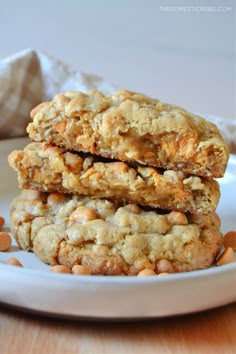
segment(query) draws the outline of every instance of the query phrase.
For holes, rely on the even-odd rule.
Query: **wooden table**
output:
[[[195,314],[146,321],[117,323],[107,322],[93,322],[48,318],[38,315],[28,314],[0,306],[0,354],[60,354],[64,353],[69,354],[77,353],[82,354],[127,354],[136,353],[149,354],[154,353],[167,354],[231,354],[236,353],[236,303],[223,307]]]

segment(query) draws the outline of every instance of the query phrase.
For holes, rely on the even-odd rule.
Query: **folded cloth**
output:
[[[100,77],[96,75],[86,74],[72,67],[53,57],[38,51],[27,49],[0,61],[0,131],[0,139],[11,137],[23,136],[26,135],[26,127],[30,119],[30,113],[31,109],[41,102],[52,98],[56,93],[71,90],[80,90],[87,92],[95,88],[100,90],[108,94],[113,92],[114,88]]]

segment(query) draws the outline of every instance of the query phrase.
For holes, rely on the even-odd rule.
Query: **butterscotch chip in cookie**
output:
[[[173,273],[174,271],[172,264],[166,259],[161,259],[156,262],[156,271],[159,273]]]
[[[155,276],[156,274],[153,270],[149,269],[144,269],[138,273],[138,276],[141,277],[151,276]]]
[[[44,262],[52,266],[60,264],[68,267],[73,270],[73,266],[78,265],[86,267],[91,274],[106,275],[136,275],[144,269],[150,269],[157,274],[161,272],[179,272],[207,268],[213,263],[222,245],[222,236],[214,213],[207,215],[201,215],[187,214],[188,224],[181,223],[181,219],[169,218],[170,212],[161,213],[156,210],[147,211],[140,208],[139,213],[133,212],[132,208],[117,205],[113,202],[103,199],[66,195],[56,198],[54,193],[52,199],[51,194],[43,193],[33,201],[29,192],[23,191],[20,196],[12,202],[11,211],[11,231],[20,247],[26,250],[31,250]],[[82,218],[72,217],[86,208],[93,211],[94,218]]]
[[[42,191],[81,194],[101,198],[108,198],[113,200],[124,201],[131,204],[126,206],[135,214],[139,214],[139,208],[136,204],[155,207],[200,213],[209,213],[215,210],[219,201],[220,193],[218,183],[212,179],[201,177],[188,175],[180,171],[168,170],[164,171],[149,167],[136,164],[130,165],[124,162],[113,161],[89,154],[78,153],[78,154],[69,152],[64,149],[53,146],[47,143],[41,143],[38,142],[29,144],[23,151],[13,151],[9,156],[9,164],[17,171],[19,184],[21,188],[33,188]],[[188,223],[186,216],[182,213],[176,211],[169,215],[170,218],[180,219],[177,222],[184,225]],[[95,218],[91,210],[86,212],[82,217],[82,211],[80,211],[80,217]]]
[[[72,273],[78,275],[89,275],[91,274],[89,269],[87,267],[80,265],[77,264],[73,266],[72,269]]]
[[[35,141],[44,141],[70,150],[83,151],[124,161],[138,161],[143,164],[168,169],[177,169],[191,174],[212,177],[219,177],[223,176],[229,156],[229,151],[217,127],[212,123],[177,106],[164,103],[156,99],[152,99],[142,94],[123,90],[119,90],[114,95],[104,96],[101,92],[93,91],[87,94],[80,92],[72,91],[56,95],[52,101],[40,105],[31,112],[33,122],[29,124],[27,130],[31,139]]]

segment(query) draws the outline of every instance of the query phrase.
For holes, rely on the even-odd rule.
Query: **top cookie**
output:
[[[28,125],[27,131],[31,139],[35,141],[46,141],[50,143],[70,150],[90,152],[94,154],[126,161],[135,160],[142,164],[169,169],[180,169],[184,172],[202,176],[215,177],[223,177],[229,156],[228,148],[216,126],[212,123],[177,106],[163,103],[156,99],[149,98],[141,94],[124,90],[119,90],[114,95],[104,96],[101,92],[93,91],[87,94],[75,91],[71,91],[56,95],[51,102],[44,102],[31,111],[33,122]]]

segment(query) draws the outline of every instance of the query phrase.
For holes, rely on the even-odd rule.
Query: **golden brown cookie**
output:
[[[177,106],[163,103],[156,99],[152,99],[138,93],[121,90],[112,95],[106,96],[97,91],[93,91],[88,94],[72,91],[56,95],[51,102],[45,102],[36,107],[31,113],[33,120],[27,128],[30,138],[35,141],[46,141],[54,145],[60,146],[70,150],[83,151],[124,161],[137,161],[143,164],[168,169],[178,169],[190,174],[212,177],[219,177],[223,176],[229,156],[229,151],[217,127],[212,123]]]
[[[129,204],[121,207],[109,201],[100,199],[92,199],[87,197],[71,196],[55,193],[48,194],[30,190],[24,190],[20,196],[13,201],[11,211],[11,231],[21,248],[32,251],[43,261],[52,265],[61,264],[70,267],[80,264],[89,268],[91,274],[118,275],[136,275],[143,269],[153,269],[156,273],[165,272],[179,272],[207,268],[212,264],[222,245],[222,238],[219,228],[219,220],[215,213],[208,215],[187,215],[183,213],[174,211],[161,214],[156,210],[146,211],[133,204]]]
[[[86,195],[93,197],[106,198],[123,202],[131,202],[146,206],[158,207],[164,209],[187,211],[195,213],[209,213],[215,210],[219,201],[220,193],[218,183],[214,180],[201,177],[188,175],[180,171],[166,170],[165,171],[137,164],[130,166],[126,162],[112,161],[89,154],[79,154],[69,152],[61,148],[55,147],[47,143],[31,143],[22,151],[13,151],[9,156],[9,164],[17,171],[19,184],[21,188],[31,188],[41,191],[70,193]]]

